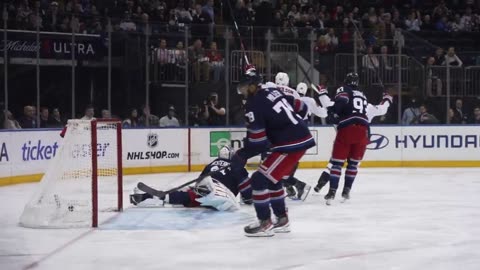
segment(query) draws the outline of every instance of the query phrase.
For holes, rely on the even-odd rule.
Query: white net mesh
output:
[[[20,220],[21,226],[39,228],[59,228],[86,227],[92,225],[92,144],[91,121],[85,120],[68,120],[67,130],[58,153],[51,162],[39,185],[38,189],[26,206]],[[117,140],[117,122],[97,122],[96,132],[97,136],[97,168],[96,172],[98,176],[98,212],[117,210],[118,195],[119,191],[117,187],[119,170],[117,160],[118,147]]]

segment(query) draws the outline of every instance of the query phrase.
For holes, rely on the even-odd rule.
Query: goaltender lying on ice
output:
[[[216,209],[221,211],[236,210],[240,207],[236,197],[240,192],[242,201],[247,204],[251,204],[252,192],[250,185],[250,179],[248,173],[244,167],[243,170],[234,172],[230,168],[230,164],[233,151],[229,146],[224,146],[220,149],[218,157],[205,167],[200,176],[195,186],[187,188],[183,190],[173,190],[169,192],[158,191],[151,188],[140,182],[137,188],[134,190],[134,194],[130,195],[130,202],[135,205],[142,206],[148,206],[163,205],[165,202],[173,205],[183,205],[186,207],[195,207],[202,206]]]

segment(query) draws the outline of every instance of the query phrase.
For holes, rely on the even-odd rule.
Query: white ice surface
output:
[[[351,202],[341,204],[338,200],[331,206],[326,206],[321,195],[313,194],[304,202],[287,200],[292,228],[291,234],[278,234],[271,238],[248,238],[243,235],[243,226],[255,218],[253,208],[245,206],[238,213],[215,213],[204,209],[158,208],[140,209],[128,208],[122,213],[96,230],[82,229],[25,229],[17,225],[23,207],[36,184],[24,184],[0,188],[1,205],[0,226],[0,269],[22,269],[35,262],[34,269],[142,269],[321,269],[357,270],[366,269],[393,269],[430,270],[445,269],[480,270],[480,169],[361,169],[354,185]],[[191,179],[197,174],[158,174],[126,177],[124,192],[125,198],[138,180],[160,187],[167,188]],[[297,177],[312,184],[316,183],[320,170],[298,170]]]

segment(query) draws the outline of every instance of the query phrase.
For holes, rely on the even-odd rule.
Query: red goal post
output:
[[[121,120],[117,119],[96,119],[91,121],[92,151],[92,227],[98,227],[98,172],[100,171],[98,167],[98,150],[97,146],[98,142],[98,124],[100,123],[115,124],[116,128],[117,162],[117,211],[123,211],[123,175],[122,168],[123,170],[122,161],[122,124]]]

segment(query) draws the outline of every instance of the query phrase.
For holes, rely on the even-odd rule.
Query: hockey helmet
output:
[[[359,84],[359,77],[357,73],[356,72],[352,72],[347,74],[344,81],[345,85],[356,86],[360,85]]]
[[[289,78],[288,74],[283,72],[280,72],[276,74],[275,79],[275,84],[283,86],[289,86]]]
[[[260,84],[263,80],[262,76],[258,73],[254,66],[248,66],[245,72],[239,82],[237,86],[237,90],[238,94],[243,94],[244,96],[247,92],[248,86],[253,84],[256,85]]]
[[[226,159],[229,160],[231,159],[233,154],[233,150],[228,145],[224,145],[219,151],[218,154],[218,158]]]
[[[306,94],[308,87],[306,83],[302,82],[297,85],[296,90],[298,93],[299,94],[303,96],[306,95]]]

